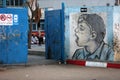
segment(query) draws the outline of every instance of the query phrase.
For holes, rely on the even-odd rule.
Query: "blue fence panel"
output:
[[[27,55],[28,51],[27,42],[28,36],[27,38],[28,32],[28,26],[27,9],[25,8],[0,8],[0,16],[4,14],[6,16],[7,16],[5,21],[4,22],[3,20],[4,24],[0,23],[0,62],[4,64],[9,64],[22,63],[26,63],[27,61]],[[8,19],[9,21],[9,22],[7,21]],[[1,17],[0,19],[2,19]]]

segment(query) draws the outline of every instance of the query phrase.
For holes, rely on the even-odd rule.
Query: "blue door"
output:
[[[63,23],[62,18],[62,10],[55,10],[51,11],[46,11],[45,16],[45,26],[46,40],[46,58],[49,59],[59,60],[63,60],[64,56],[64,38],[63,40],[64,36],[64,32],[63,28],[64,30],[63,26],[64,27],[62,23]]]

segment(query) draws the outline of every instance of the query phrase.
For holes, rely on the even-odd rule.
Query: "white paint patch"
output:
[[[95,67],[107,67],[107,63],[102,62],[98,62],[86,61],[86,66]]]

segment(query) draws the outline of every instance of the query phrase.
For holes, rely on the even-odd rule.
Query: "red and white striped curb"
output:
[[[98,62],[90,61],[78,60],[74,60],[68,59],[70,60],[66,60],[67,64],[72,64],[76,65],[85,66],[95,67],[99,67],[112,68],[119,68],[120,70],[120,63],[116,63],[112,62],[114,63],[106,62]]]

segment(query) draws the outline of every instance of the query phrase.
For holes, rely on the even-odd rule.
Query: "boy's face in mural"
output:
[[[94,14],[83,14],[79,16],[78,19],[77,24],[77,28],[75,28],[75,33],[77,46],[82,47],[84,48],[80,48],[76,49],[76,50],[73,55],[72,58],[72,59],[76,59],[79,60],[77,59],[93,60],[105,60],[112,61],[113,59],[113,55],[114,55],[112,47],[110,47],[106,42],[105,44],[104,39],[106,31],[104,22],[102,18],[103,17],[98,16],[100,15]]]
[[[88,24],[86,23],[88,22],[84,21],[79,22],[78,20],[78,24],[76,29],[75,30],[76,42],[79,47],[83,47],[88,45],[92,39],[93,41],[95,37],[95,35],[96,35],[94,31],[93,30],[92,32],[90,27],[92,27]],[[94,38],[93,36],[94,34]]]

